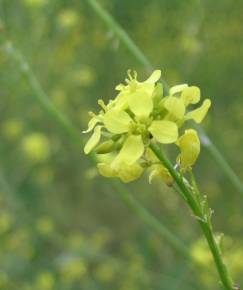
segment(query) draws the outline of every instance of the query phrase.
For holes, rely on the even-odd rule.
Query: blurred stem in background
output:
[[[216,265],[222,284],[226,290],[233,290],[235,289],[233,281],[230,276],[227,268],[223,260],[219,244],[216,240],[216,238],[213,232],[213,229],[211,221],[212,210],[208,207],[207,202],[207,197],[200,194],[197,184],[193,176],[193,185],[187,185],[182,176],[175,170],[173,166],[157,145],[151,143],[150,147],[154,153],[165,167],[168,169],[171,175],[179,188],[184,199],[191,209],[197,220],[207,241]]]
[[[7,193],[7,200],[8,206],[11,205],[12,207],[13,205],[16,210],[18,208],[18,204],[17,204],[15,199],[14,198],[14,193],[13,195],[14,190],[13,189],[10,185],[8,181],[7,181],[3,171],[1,167],[0,169],[0,192],[1,190],[6,193]]]
[[[139,62],[144,66],[146,70],[151,71],[153,70],[153,66],[148,59],[140,49],[134,42],[127,33],[116,21],[96,0],[86,0],[87,2],[94,11],[106,24],[116,35],[127,48],[134,56],[137,60]],[[239,178],[226,160],[221,153],[214,144],[201,127],[197,126],[197,130],[199,130],[202,143],[204,147],[205,147],[215,160],[225,175],[231,182],[234,187],[243,196],[243,183]],[[164,86],[165,93],[168,93],[169,85],[163,80],[162,82]]]

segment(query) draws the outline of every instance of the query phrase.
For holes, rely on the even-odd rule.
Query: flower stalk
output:
[[[188,187],[183,180],[182,176],[176,171],[171,163],[156,144],[150,143],[150,148],[161,162],[168,170],[179,188],[185,200],[191,209],[197,220],[207,241],[208,245],[210,249],[216,265],[221,281],[221,282],[225,289],[230,290],[236,289],[225,264],[222,256],[220,248],[216,240],[214,235],[211,221],[211,217],[212,211],[208,208],[207,204],[207,200],[201,196],[198,190],[198,187],[194,185],[193,189],[197,192],[193,194],[193,190]],[[195,179],[193,183],[195,184]]]

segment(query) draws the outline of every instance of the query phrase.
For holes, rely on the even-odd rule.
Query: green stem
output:
[[[131,194],[124,194],[124,192],[128,190],[127,189],[122,183],[117,181],[117,182],[113,181],[113,186],[115,182],[116,186],[115,189],[118,190],[118,193],[127,206],[138,216],[142,219],[146,219],[147,224],[149,224],[151,228],[153,228],[161,237],[166,238],[167,241],[170,241],[170,244],[184,257],[189,260],[193,260],[194,259],[190,252],[190,250],[172,233],[157,219],[149,213],[147,209],[145,209]],[[196,262],[195,259],[194,262]]]
[[[115,34],[127,48],[130,52],[137,60],[140,63],[144,66],[147,71],[151,72],[153,69],[153,67],[151,63],[145,55],[141,50],[130,37],[127,33],[116,21],[96,0],[86,0],[90,6],[91,6],[94,11],[104,22]],[[169,87],[167,83],[163,80],[162,81],[164,88],[164,92],[167,94],[169,91]]]
[[[185,197],[188,204],[196,218],[202,230],[207,241],[215,262],[221,281],[223,285],[226,290],[233,290],[234,286],[232,280],[229,275],[228,271],[223,261],[219,247],[215,239],[212,228],[210,222],[204,213],[200,203],[197,202],[192,193],[185,184],[179,173],[175,170],[173,166],[170,162],[165,156],[158,146],[154,144],[151,144],[150,147],[154,153],[159,159],[164,166],[166,166],[177,185]]]
[[[92,8],[99,17],[105,22],[108,27],[112,28],[112,30],[115,34],[123,43],[128,49],[145,68],[149,71],[153,69],[151,64],[150,62],[144,54],[132,40],[123,28],[118,24],[117,23],[111,15],[104,9],[102,7],[97,1],[93,0],[87,0],[87,1]]]
[[[114,33],[127,48],[131,53],[146,69],[150,71],[153,69],[153,65],[151,63],[141,50],[135,43],[128,34],[116,21],[96,0],[86,0],[89,5],[100,18]],[[242,182],[226,160],[217,148],[212,142],[208,136],[203,132],[202,128],[198,126],[200,129],[201,135],[201,139],[209,140],[207,143],[201,142],[205,146],[209,153],[215,160],[225,175],[231,182],[234,187],[243,195],[243,184]],[[169,91],[169,87],[166,81],[162,80],[164,87],[164,91],[166,95]]]

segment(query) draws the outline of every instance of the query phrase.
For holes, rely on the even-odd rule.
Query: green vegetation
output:
[[[242,68],[242,4],[232,0],[198,2],[200,1],[98,1],[123,28],[123,33],[109,21],[104,24],[100,14],[94,6],[95,1],[33,0],[1,0],[0,4],[1,36],[0,63],[0,119],[0,289],[40,289],[44,290],[99,289],[221,289],[208,248],[188,210],[177,196],[160,181],[149,186],[146,177],[126,186],[100,177],[90,159],[82,153],[82,146],[86,140],[81,134],[89,118],[87,111],[97,111],[96,101],[101,97],[107,101],[112,94],[114,85],[124,78],[128,68],[135,69],[146,79],[151,68],[149,58],[156,68],[162,68],[162,74],[170,85],[185,82],[198,85],[214,104],[203,128],[219,148],[207,146],[212,156],[204,149],[201,153],[195,169],[202,191],[207,193],[211,207],[215,210],[214,227],[218,233],[224,231],[225,237],[218,236],[226,262],[235,281],[242,285],[243,258],[242,215],[243,201],[241,193],[243,179],[241,149],[242,99],[243,87],[241,82]],[[131,45],[125,31],[136,42],[137,46]],[[225,168],[220,168],[212,155],[222,164]],[[234,174],[224,160],[234,169]]]

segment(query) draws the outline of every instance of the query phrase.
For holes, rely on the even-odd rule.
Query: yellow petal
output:
[[[140,165],[136,163],[132,164],[120,163],[119,166],[115,167],[111,164],[105,163],[99,163],[97,166],[99,172],[102,176],[107,177],[119,177],[123,182],[127,183],[132,181],[140,177],[144,170]]]
[[[108,107],[107,105],[108,110],[112,109],[120,111],[123,111],[127,109],[128,107],[128,102],[129,92],[125,91],[120,92],[115,99],[109,102]]]
[[[154,87],[151,83],[145,85],[141,85],[134,93],[130,94],[130,95],[128,99],[128,103],[129,107],[134,114],[139,117],[147,117],[152,112],[153,106],[153,102],[152,95]]]
[[[157,165],[153,167],[155,168],[151,171],[151,172],[149,176],[149,183],[151,184],[154,179],[158,177],[164,181],[168,186],[172,186],[173,182],[173,179],[170,174],[167,168],[161,165]]]
[[[188,106],[190,104],[195,104],[199,102],[200,100],[200,89],[198,87],[194,86],[191,86],[186,88],[182,91],[181,98],[186,106]]]
[[[107,111],[104,116],[104,124],[107,129],[108,130],[112,133],[116,134],[120,134],[128,131],[130,122],[131,122],[131,118],[126,112],[114,109],[112,109]]]
[[[118,176],[116,170],[113,169],[110,165],[111,164],[103,163],[98,163],[97,166],[99,172],[102,176],[107,177],[114,177]]]
[[[153,83],[153,84],[155,83],[160,79],[161,75],[161,70],[155,70],[151,75],[145,82],[148,83]]]
[[[200,107],[186,114],[185,118],[186,120],[191,119],[192,119],[197,123],[201,123],[204,118],[206,115],[211,105],[211,101],[208,99],[206,99]]]
[[[177,85],[170,88],[169,93],[171,95],[176,95],[174,94],[179,93],[181,92],[187,87],[189,86],[186,84],[179,84],[181,85]]]
[[[143,172],[144,170],[139,164],[135,163],[133,164],[128,165],[126,164],[121,164],[119,168],[119,176],[123,182],[127,183],[135,180],[139,178]]]
[[[181,169],[183,171],[185,171],[191,168],[196,161],[199,155],[200,151],[200,141],[198,135],[196,131],[192,129],[190,129],[185,131],[184,135],[181,136],[178,140],[177,144],[180,148],[181,152],[179,156],[179,160]]]
[[[82,131],[82,133],[87,133],[92,131],[96,125],[100,120],[95,116],[96,117],[92,117],[89,122],[88,125],[88,126],[87,130]]]
[[[185,113],[185,106],[182,100],[177,98],[178,97],[168,97],[164,102],[164,106],[168,111],[171,114],[177,119],[182,119]]]
[[[149,131],[157,141],[163,144],[167,144],[172,143],[176,141],[178,137],[178,129],[177,125],[174,122],[163,120],[159,121],[153,121],[151,125],[148,130],[150,130]]]
[[[132,135],[127,138],[122,147],[122,148],[116,157],[113,163],[113,166],[117,166],[120,164],[132,164],[136,162],[142,155],[144,151],[144,145],[142,139],[140,135],[134,136],[136,135]]]
[[[102,126],[97,126],[96,128],[95,126],[94,132],[86,144],[84,148],[84,150],[85,154],[89,154],[92,150],[99,142],[101,135],[101,130]]]

